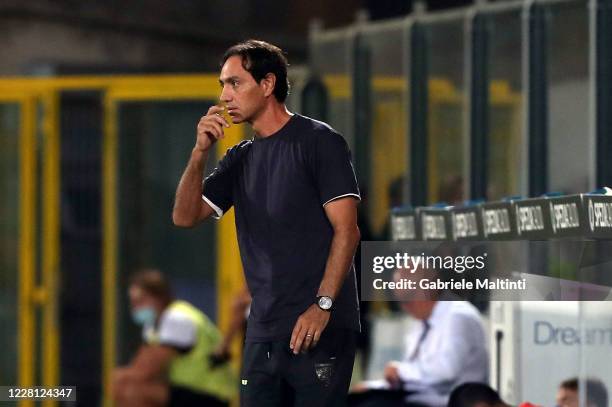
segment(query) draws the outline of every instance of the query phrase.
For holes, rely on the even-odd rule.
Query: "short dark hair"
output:
[[[160,271],[155,269],[142,269],[130,275],[129,286],[135,286],[140,288],[149,294],[160,300],[165,304],[171,303],[173,296],[171,286],[164,274]]]
[[[578,378],[570,378],[572,379],[563,380],[565,381],[561,382],[560,387],[568,390],[577,391],[578,389]]]
[[[601,380],[593,378],[586,378],[586,394],[587,404],[592,404],[598,407],[606,407],[608,404],[608,393],[605,384]],[[579,378],[572,378],[562,382],[559,387],[578,392],[579,382]]]
[[[471,382],[469,383],[465,383],[458,386],[454,389],[450,395],[447,407],[473,407],[479,403],[485,403],[490,406],[494,406],[500,404],[505,404],[496,391],[486,384],[482,383]]]
[[[258,84],[265,76],[270,73],[274,74],[276,78],[275,87],[273,93],[277,100],[282,103],[286,100],[290,87],[287,75],[288,62],[282,50],[277,46],[261,40],[250,39],[232,46],[223,55],[220,65],[222,66],[231,56],[240,56],[242,60],[242,67],[250,73]]]

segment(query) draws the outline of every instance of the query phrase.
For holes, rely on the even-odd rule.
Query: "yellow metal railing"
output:
[[[19,107],[19,174],[20,178],[19,197],[18,278],[18,313],[17,328],[18,334],[17,377],[19,386],[34,386],[34,364],[36,347],[34,342],[35,322],[34,313],[35,273],[36,261],[35,257],[36,243],[35,229],[37,220],[36,215],[36,167],[37,163],[36,148],[36,99],[31,95],[22,93],[5,91],[0,93],[0,103],[16,103]],[[34,405],[32,401],[22,401],[19,406],[30,407]]]
[[[20,109],[19,122],[20,133],[19,154],[20,190],[19,205],[18,330],[18,353],[17,358],[18,386],[35,386],[36,363],[38,359],[36,341],[35,310],[38,305],[42,310],[42,328],[45,334],[41,336],[42,385],[50,386],[57,385],[59,380],[59,331],[57,313],[57,288],[59,257],[59,136],[57,116],[57,101],[53,93],[42,94],[35,92],[30,88],[19,91],[10,87],[0,92],[0,103],[17,103]],[[44,153],[42,163],[38,161],[37,124],[37,109],[40,103],[43,109],[42,136]],[[40,222],[43,235],[41,241],[41,282],[39,286],[36,280],[37,246],[37,238],[36,231]],[[38,219],[36,206],[39,181],[42,181],[42,218]],[[23,400],[18,404],[22,407],[34,406],[34,402],[30,400]],[[45,400],[42,406],[49,407],[57,405],[55,401]],[[42,167],[42,180],[38,180],[37,171],[39,163]]]
[[[102,261],[102,289],[103,307],[102,384],[105,406],[111,405],[108,392],[111,374],[116,362],[117,331],[118,225],[117,190],[118,152],[118,104],[127,101],[150,101],[217,100],[220,92],[217,75],[137,75],[77,76],[50,78],[38,78],[6,77],[0,80],[0,102],[19,103],[21,111],[20,160],[21,166],[19,281],[19,333],[18,378],[20,386],[35,386],[36,366],[41,366],[43,385],[51,386],[59,384],[59,332],[57,306],[58,297],[57,284],[59,279],[60,171],[59,97],[61,91],[97,90],[103,93],[104,116],[102,150],[102,216],[103,224]],[[231,299],[244,286],[232,210],[218,223],[216,240],[225,243],[217,245],[217,277],[218,318],[221,329],[226,327],[230,319]],[[44,195],[42,216],[41,285],[36,285],[36,191],[40,181]],[[39,104],[43,107],[42,136],[43,143],[42,179],[37,181],[37,108]],[[222,151],[244,138],[243,126],[235,125],[226,130],[226,138],[220,142],[217,148]],[[35,305],[40,306],[43,312],[42,327],[42,355],[36,355]],[[33,402],[23,401],[21,407],[33,407]],[[45,407],[55,406],[55,402],[46,402]]]
[[[57,93],[49,92],[42,97],[42,105],[44,113],[42,127],[44,138],[43,158],[42,167],[43,185],[42,192],[43,196],[42,243],[42,285],[45,291],[43,313],[43,319],[42,374],[43,383],[50,386],[59,385],[59,364],[60,358],[58,308],[59,253],[60,247],[60,153],[59,114],[59,102]],[[55,401],[45,400],[42,406],[49,407],[57,405]]]
[[[102,145],[102,194],[103,198],[102,211],[103,238],[102,243],[102,296],[104,305],[102,318],[103,332],[102,359],[102,374],[104,402],[105,407],[111,405],[109,396],[111,375],[116,363],[116,355],[117,331],[116,327],[117,309],[118,243],[117,244],[118,231],[117,186],[118,146],[117,103],[105,96],[104,101],[104,135]]]
[[[22,178],[20,197],[20,255],[19,278],[19,337],[18,374],[20,385],[25,386],[30,386],[34,384],[34,371],[35,345],[33,340],[34,332],[34,312],[33,295],[35,283],[35,260],[34,255],[36,248],[35,229],[37,220],[35,207],[36,195],[36,167],[35,108],[35,101],[29,98],[21,104],[22,109],[21,116],[20,170]],[[26,401],[21,405],[29,407],[34,403]]]

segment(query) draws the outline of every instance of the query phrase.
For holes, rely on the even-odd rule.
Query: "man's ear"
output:
[[[260,83],[264,91],[264,96],[267,97],[273,94],[273,93],[275,86],[276,78],[274,74],[272,73],[268,73],[262,79]]]

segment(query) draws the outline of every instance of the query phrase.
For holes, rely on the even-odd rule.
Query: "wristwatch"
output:
[[[319,307],[322,310],[330,312],[333,306],[333,300],[331,297],[327,296],[317,296],[316,299],[316,303]]]

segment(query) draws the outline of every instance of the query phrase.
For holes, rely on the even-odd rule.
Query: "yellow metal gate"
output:
[[[102,279],[99,283],[102,300],[102,328],[103,338],[101,346],[103,405],[111,405],[108,392],[110,375],[117,362],[117,318],[119,299],[119,240],[120,231],[118,200],[119,159],[119,112],[123,104],[132,102],[163,103],[179,103],[189,101],[216,102],[220,93],[217,75],[172,75],[112,76],[78,76],[49,78],[0,78],[0,146],[2,162],[0,169],[0,191],[3,195],[0,211],[0,244],[2,249],[0,284],[2,337],[0,343],[8,351],[0,360],[0,384],[25,386],[42,385],[49,386],[70,384],[60,382],[60,320],[58,314],[60,267],[60,116],[60,94],[67,91],[95,91],[101,94],[103,110],[103,132],[101,158]],[[212,226],[216,241],[225,243],[214,246],[218,321],[221,329],[228,323],[231,298],[244,285],[238,252],[232,211]],[[235,125],[226,130],[226,138],[218,142],[217,147],[218,156],[245,136],[244,127]],[[20,407],[35,406],[33,401],[22,401]],[[191,140],[195,141],[196,116]],[[47,400],[42,406],[58,405]]]

